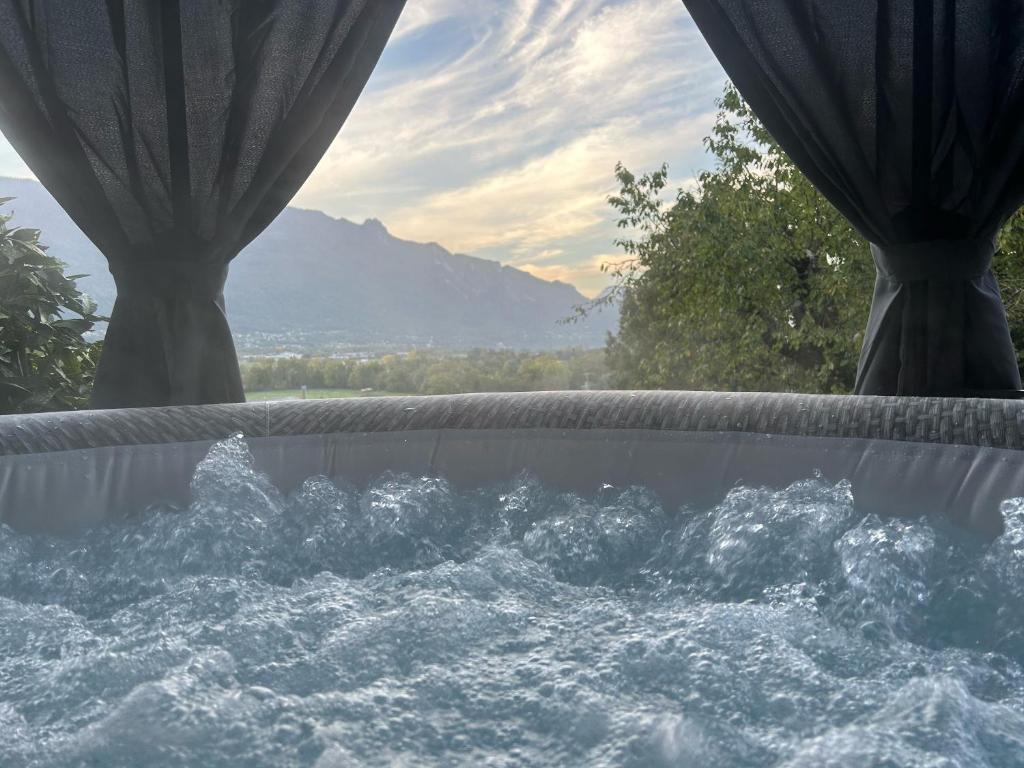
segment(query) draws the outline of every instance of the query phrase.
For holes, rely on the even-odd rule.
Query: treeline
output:
[[[418,351],[402,355],[388,355],[364,361],[318,357],[267,358],[243,362],[241,368],[245,390],[251,392],[298,389],[305,385],[311,389],[354,389],[416,394],[449,394],[469,392],[528,391],[607,388],[609,378],[603,350],[568,350],[541,354],[495,350],[474,350],[464,354]]]

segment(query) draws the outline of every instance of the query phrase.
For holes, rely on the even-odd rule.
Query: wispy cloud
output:
[[[540,156],[526,159],[521,165],[501,170],[454,189],[424,196],[405,207],[398,208],[392,215],[393,229],[413,239],[435,239],[439,224],[445,231],[444,243],[459,250],[476,251],[500,247],[506,250],[512,259],[550,248],[555,244],[587,234],[607,223],[609,214],[606,198],[614,190],[613,167],[622,154],[624,144],[642,132],[637,120],[624,118],[593,129]],[[648,163],[670,151],[670,140],[665,136],[648,139],[646,151],[653,154]],[[673,139],[686,138],[699,141],[700,135],[687,120],[668,133]]]
[[[478,253],[520,265],[538,265],[537,253],[559,249],[565,276],[585,274],[595,253],[607,252],[614,237],[614,216],[605,199],[614,189],[613,167],[619,160],[638,170],[669,161],[680,184],[705,162],[700,140],[707,132],[724,76],[680,2],[654,0],[412,0],[373,79],[342,132],[297,199],[303,205],[354,218],[377,216],[403,238],[437,241],[454,250]]]

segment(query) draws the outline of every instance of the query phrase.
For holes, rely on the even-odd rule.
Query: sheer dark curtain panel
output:
[[[404,6],[400,0],[0,0],[0,128],[36,175],[107,258],[118,290],[92,400],[94,407],[129,407],[240,401],[244,399],[236,356],[224,311],[223,289],[230,260],[275,218],[310,174],[346,119],[374,67]]]
[[[1011,0],[684,0],[686,7],[741,93],[799,168],[869,241],[877,270],[876,286],[860,360],[856,389],[861,394],[953,395],[969,392],[1019,389],[1021,382],[999,290],[990,268],[997,230],[1024,200],[1024,3]]]

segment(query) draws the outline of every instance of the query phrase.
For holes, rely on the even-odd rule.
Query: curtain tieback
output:
[[[994,235],[956,240],[938,240],[883,246],[871,244],[871,251],[877,269],[880,274],[893,281],[903,283],[923,281],[944,281],[948,282],[967,281],[983,276],[990,267],[996,247]]]
[[[165,299],[200,300],[217,300],[222,295],[228,272],[228,265],[220,263],[142,259],[126,264],[111,264],[110,269],[115,281],[119,296],[132,297],[151,297]]]

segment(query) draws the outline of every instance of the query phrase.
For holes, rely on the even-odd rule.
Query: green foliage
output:
[[[712,169],[700,174],[691,190],[679,190],[671,204],[662,202],[668,182],[666,166],[638,178],[619,164],[615,172],[622,190],[608,200],[619,215],[619,227],[636,235],[616,241],[627,257],[612,268],[622,309],[619,334],[608,339],[607,354],[613,384],[620,387],[829,392],[851,392],[873,288],[874,268],[867,243],[807,180],[765,130],[732,86],[718,102],[718,118],[705,144],[715,161]],[[1004,227],[993,266],[1001,286],[1019,361],[1024,357],[1024,214],[1017,212]]]
[[[619,213],[619,227],[638,234],[616,241],[628,258],[613,268],[620,288],[622,315],[619,335],[610,338],[607,351],[614,384],[622,387],[843,392],[852,387],[875,274],[866,244],[793,165],[731,86],[718,102],[720,112],[705,145],[715,160],[714,168],[699,175],[692,190],[680,190],[669,206],[661,201],[667,185],[666,167],[638,178],[620,165],[616,170],[621,192],[608,200]]]
[[[75,281],[79,276],[65,276],[62,262],[49,255],[39,243],[39,230],[8,226],[12,215],[0,215],[0,413],[14,413],[74,409],[85,405],[99,357],[100,344],[87,342],[83,337],[102,317],[97,316],[95,303],[76,288]],[[1,205],[13,198],[0,198]]]
[[[266,358],[243,363],[241,368],[245,387],[248,392],[297,389],[301,387],[383,391],[416,394],[446,394],[470,392],[527,391],[566,389],[603,388],[609,383],[603,350],[569,350],[540,354],[498,350],[473,350],[467,353],[449,353],[417,351],[404,355],[389,355],[365,361],[310,357],[276,359]]]
[[[1004,226],[1000,234],[997,252],[993,261],[993,270],[998,280],[1011,332],[1011,336],[1017,355],[1018,367],[1024,365],[1024,208],[1014,214]]]

